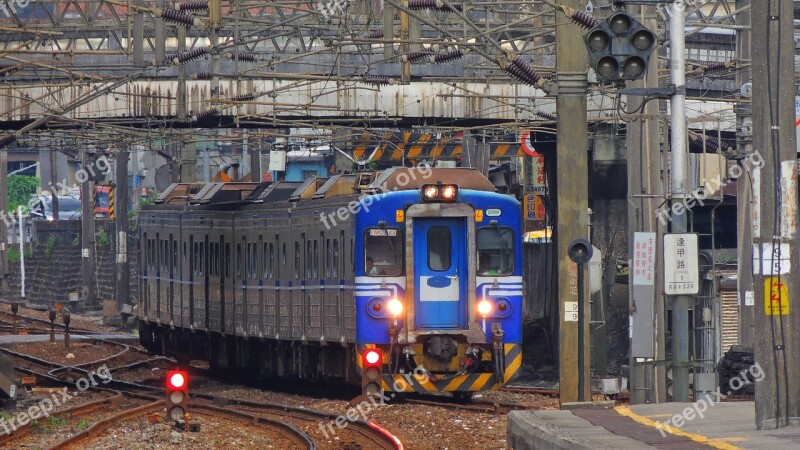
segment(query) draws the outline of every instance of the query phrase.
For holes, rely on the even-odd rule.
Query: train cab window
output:
[[[512,228],[492,226],[494,227],[485,227],[478,229],[476,234],[477,240],[477,271],[478,275],[508,275],[513,273],[515,260],[514,243],[514,233]]]
[[[437,271],[444,271],[449,269],[451,265],[452,245],[451,231],[448,227],[440,226],[434,226],[429,229],[427,235],[427,248],[428,252],[427,256],[428,266],[430,270]]]
[[[404,244],[402,231],[396,229],[376,228],[366,229],[364,240],[365,255],[364,264],[364,274],[371,276],[395,276],[402,275],[403,271],[403,262]]]

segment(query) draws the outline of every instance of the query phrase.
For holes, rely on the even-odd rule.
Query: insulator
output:
[[[718,71],[726,70],[728,67],[727,63],[721,62],[710,62],[703,67],[703,72],[706,73]]]
[[[556,121],[557,117],[554,114],[536,110],[535,115],[547,120]]]
[[[18,140],[16,135],[12,133],[13,134],[6,134],[1,137],[0,138],[0,148],[4,148],[8,146],[14,142]]]
[[[408,8],[414,10],[431,9],[441,11],[449,11],[452,9],[447,6],[442,3],[437,2],[437,0],[409,0],[408,4]],[[463,11],[463,7],[461,5],[457,5],[453,4],[451,8],[458,11]]]
[[[251,93],[246,93],[248,94],[243,94],[237,95],[233,97],[232,98],[233,101],[251,101],[255,99],[255,94]]]
[[[183,64],[202,57],[206,55],[209,51],[205,48],[201,47],[202,48],[197,48],[184,52],[175,54],[172,61],[176,64]]]
[[[197,80],[208,80],[212,79],[212,74],[209,72],[198,72],[191,75],[191,78]]]
[[[181,11],[197,11],[208,10],[209,6],[209,2],[206,0],[186,0],[188,1],[177,3],[175,5],[175,9]]]
[[[361,82],[378,86],[387,85],[389,84],[389,78],[385,76],[373,75],[363,75]]]
[[[166,9],[162,12],[161,16],[164,20],[182,24],[187,26],[191,26],[195,24],[196,18],[192,15],[184,12],[171,9]]]
[[[211,109],[199,112],[196,116],[196,120],[198,121],[206,119],[215,116],[219,115],[219,111],[216,107]]]
[[[258,56],[254,53],[243,53],[235,54],[231,53],[230,55],[230,59],[235,60],[238,56],[238,60],[241,61],[254,62],[258,60]]]
[[[513,59],[510,65],[507,66],[505,70],[520,81],[530,85],[536,85],[543,77],[518,56]]]
[[[576,10],[570,17],[572,21],[586,29],[590,29],[594,27],[600,23],[600,21],[592,17],[587,13],[580,10]]]
[[[365,35],[364,38],[369,39],[381,39],[385,36],[382,30],[375,30]]]
[[[463,55],[463,51],[459,49],[455,49],[442,54],[437,54],[435,57],[435,63],[443,63],[458,59],[460,59]]]
[[[430,57],[434,55],[434,53],[429,51],[421,51],[417,52],[411,52],[406,55],[408,61],[411,62],[416,62]]]

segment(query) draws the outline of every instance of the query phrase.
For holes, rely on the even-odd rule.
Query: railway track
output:
[[[269,429],[282,444],[279,448],[318,449],[317,441],[326,439],[319,424],[334,423],[340,417],[336,414],[283,405],[234,400],[225,400],[209,395],[204,395],[196,390],[191,395],[192,399],[190,410],[195,415],[218,418],[223,417],[245,426],[255,424]],[[87,429],[58,444],[53,448],[67,448],[97,437],[106,430],[126,421],[134,420],[164,406],[160,396],[163,389],[133,382],[111,379],[103,388],[112,389],[124,399],[129,399],[132,404],[109,417],[100,417]],[[120,350],[109,356],[90,362],[70,366],[46,360],[5,348],[0,349],[19,361],[25,361],[28,367],[17,364],[17,370],[54,384],[74,386],[75,380],[90,373],[90,368],[135,352],[126,344],[112,343]],[[346,428],[332,427],[338,435],[338,443],[345,442],[356,448],[403,449],[402,443],[397,438],[374,422],[351,421]],[[161,358],[148,358],[136,361],[114,368],[118,370],[140,367]],[[86,405],[85,409],[99,408],[111,401],[104,398]],[[21,438],[25,432],[21,429],[7,438],[14,440]],[[334,446],[323,443],[319,448],[341,448],[338,444]],[[223,410],[219,405],[227,403],[229,407]],[[66,414],[66,410],[55,414]]]
[[[450,397],[431,395],[419,394],[404,399],[405,403],[439,407],[454,410],[488,414],[503,415],[515,410],[519,410],[530,409],[527,406],[519,403],[500,401],[494,401],[479,399],[473,399],[470,404]]]

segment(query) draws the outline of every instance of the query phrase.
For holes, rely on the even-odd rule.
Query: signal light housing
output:
[[[656,37],[654,33],[645,27],[633,17],[624,12],[617,12],[588,31],[583,37],[588,51],[590,63],[599,81],[620,81],[641,79],[645,75],[647,68],[647,63],[656,45]]]
[[[167,372],[167,419],[176,422],[185,418],[188,412],[188,400],[189,396],[188,389],[188,372],[181,370],[175,370]]]
[[[378,394],[381,390],[381,383],[383,368],[383,358],[382,351],[377,348],[368,348],[363,351],[362,356],[362,394],[369,396]]]
[[[458,195],[458,185],[440,185],[423,185],[421,188],[421,193],[423,201],[428,202],[451,202],[456,200]]]

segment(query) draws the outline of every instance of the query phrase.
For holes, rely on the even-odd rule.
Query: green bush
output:
[[[32,194],[35,194],[40,185],[40,180],[34,176],[16,175],[8,176],[8,206],[9,212],[16,211],[19,205],[26,206]]]
[[[49,258],[51,257],[54,250],[57,244],[57,240],[55,236],[51,235],[52,236],[49,236],[46,242],[45,249],[45,255]]]

